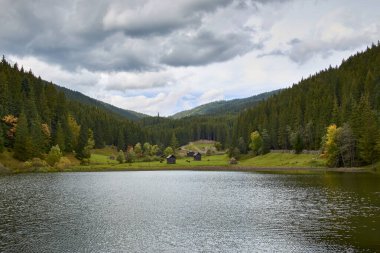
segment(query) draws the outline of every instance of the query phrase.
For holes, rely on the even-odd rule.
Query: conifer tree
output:
[[[302,134],[302,130],[300,129],[298,129],[298,130],[292,133],[291,136],[291,141],[292,147],[296,154],[298,154],[302,153],[304,146]]]
[[[270,148],[271,142],[270,137],[267,130],[265,129],[263,129],[262,134],[262,147],[261,154],[266,154],[270,152]]]
[[[4,140],[3,127],[1,121],[0,124],[0,152],[1,154],[4,150]]]
[[[28,124],[25,114],[22,112],[19,117],[16,129],[16,133],[14,147],[14,157],[19,160],[21,161],[25,161],[31,158],[32,142],[31,138],[29,133]]]
[[[173,132],[171,137],[170,146],[173,150],[174,154],[176,153],[176,149],[178,148],[179,144],[178,145],[178,140],[174,132]]]
[[[119,129],[117,139],[117,146],[118,150],[123,150],[125,149],[125,145],[124,136],[122,129]]]
[[[86,125],[82,125],[80,131],[77,148],[76,149],[76,157],[80,160],[85,159],[87,155],[85,152],[85,148],[87,144],[88,140],[88,129]]]
[[[360,101],[359,106],[360,109],[359,114],[360,124],[358,124],[357,128],[358,133],[357,137],[358,141],[358,151],[359,157],[364,163],[369,164],[373,163],[377,158],[375,149],[376,143],[376,139],[378,132],[378,126],[376,113],[372,109],[369,101],[368,96],[363,96]]]
[[[41,125],[37,118],[36,119],[32,121],[30,132],[31,141],[32,141],[31,151],[31,155],[34,157],[41,157],[44,152],[45,154],[46,150],[44,138],[44,135],[42,131]]]
[[[54,140],[54,145],[58,145],[59,146],[61,150],[65,150],[65,136],[61,123],[58,123],[56,131],[55,142]]]

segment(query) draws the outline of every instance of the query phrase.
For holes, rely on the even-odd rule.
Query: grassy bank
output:
[[[112,149],[104,149],[100,150],[93,150],[89,165],[80,165],[78,161],[71,155],[66,157],[71,161],[71,165],[63,169],[59,169],[51,167],[27,169],[23,168],[23,163],[13,159],[11,153],[5,152],[0,155],[0,162],[7,167],[12,169],[12,171],[17,173],[32,172],[56,172],[60,171],[69,172],[111,171],[133,171],[166,170],[190,170],[235,171],[249,171],[269,173],[288,174],[305,174],[335,172],[375,172],[376,168],[380,168],[380,164],[370,166],[363,168],[338,168],[334,169],[326,168],[325,160],[316,155],[308,154],[300,154],[300,155],[285,153],[270,153],[263,156],[251,157],[242,158],[236,165],[230,165],[228,155],[222,155],[203,156],[201,161],[195,161],[191,158],[186,157],[177,159],[176,164],[167,164],[166,161],[151,161],[149,162],[139,161],[131,163],[125,163],[119,164],[114,158],[117,153]]]
[[[240,161],[239,164],[243,166],[262,167],[272,167],[293,168],[317,168],[326,167],[325,159],[320,159],[318,155],[306,154],[301,154],[279,153],[271,153],[264,155],[246,159]]]

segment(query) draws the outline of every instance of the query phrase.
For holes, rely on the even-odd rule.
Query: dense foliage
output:
[[[326,134],[326,128],[333,123],[338,127],[342,127],[346,136],[352,132],[353,140],[349,140],[353,147],[353,154],[355,162],[345,161],[351,164],[369,164],[380,158],[376,148],[379,132],[380,92],[380,45],[372,45],[372,47],[343,61],[340,67],[330,67],[298,83],[239,115],[232,140],[234,148],[239,146],[239,136],[248,146],[251,132],[257,131],[261,133],[266,129],[270,139],[270,149],[295,149],[299,151],[303,149],[316,150],[321,148],[322,139]],[[343,160],[331,163],[335,165],[343,165]],[[335,149],[331,145],[328,149]]]
[[[181,119],[176,119],[157,117],[145,118],[140,121],[141,126],[142,126],[147,134],[147,138],[152,143],[158,144],[162,147],[173,146],[173,133],[179,143],[175,145],[176,147],[184,145],[191,141],[204,139],[217,141],[225,145],[231,142],[231,136],[234,124],[236,120],[236,116],[230,115],[225,115],[223,116],[200,116],[188,117]]]
[[[25,161],[33,157],[41,157],[49,151],[52,146],[57,145],[65,152],[75,151],[79,158],[87,157],[87,149],[92,146],[91,140],[96,148],[106,145],[117,145],[124,149],[129,145],[133,145],[139,141],[145,141],[145,134],[138,124],[116,114],[109,110],[73,99],[68,99],[63,91],[53,84],[44,81],[39,77],[35,77],[31,71],[26,72],[16,64],[12,66],[3,58],[0,64],[0,134],[0,147],[13,148],[15,158]]]

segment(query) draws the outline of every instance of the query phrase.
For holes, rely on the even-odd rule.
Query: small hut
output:
[[[167,163],[168,164],[176,164],[176,157],[173,155],[168,155],[170,156],[166,157]]]
[[[198,152],[193,155],[195,156],[193,156],[195,161],[201,161],[202,155]]]
[[[188,151],[187,153],[187,157],[194,157],[194,154],[196,154],[192,151]]]
[[[236,164],[238,163],[236,159],[235,158],[231,158],[230,161],[230,163],[231,165]]]

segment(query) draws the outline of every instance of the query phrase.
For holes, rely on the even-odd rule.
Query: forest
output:
[[[350,57],[338,67],[330,67],[315,74],[286,89],[263,102],[239,115],[233,131],[232,144],[237,152],[246,153],[251,139],[251,133],[257,131],[264,134],[268,149],[323,150],[329,161],[329,166],[356,166],[374,163],[380,157],[380,136],[379,127],[380,105],[380,44],[374,45],[370,48]]]
[[[101,105],[94,100],[75,92],[63,89],[34,75],[31,70],[26,71],[16,63],[12,65],[3,57],[0,66],[0,151],[7,149],[14,152],[14,157],[21,161],[25,161],[35,157],[44,158],[51,149],[57,145],[64,152],[69,153],[74,152],[78,160],[87,157],[90,149],[113,145],[120,150],[125,150],[138,144],[148,142],[158,146],[161,150],[170,145],[174,137],[180,146],[192,141],[202,139],[218,141],[234,157],[249,153],[256,155],[262,154],[274,149],[293,150],[297,153],[307,150],[322,150],[330,166],[359,166],[376,162],[380,155],[380,134],[379,127],[380,105],[380,45],[378,44],[343,61],[340,66],[330,67],[306,78],[289,88],[271,93],[263,101],[244,104],[239,114],[227,108],[225,114],[190,116],[178,119],[157,116],[151,117],[129,111],[124,112],[115,107]]]

